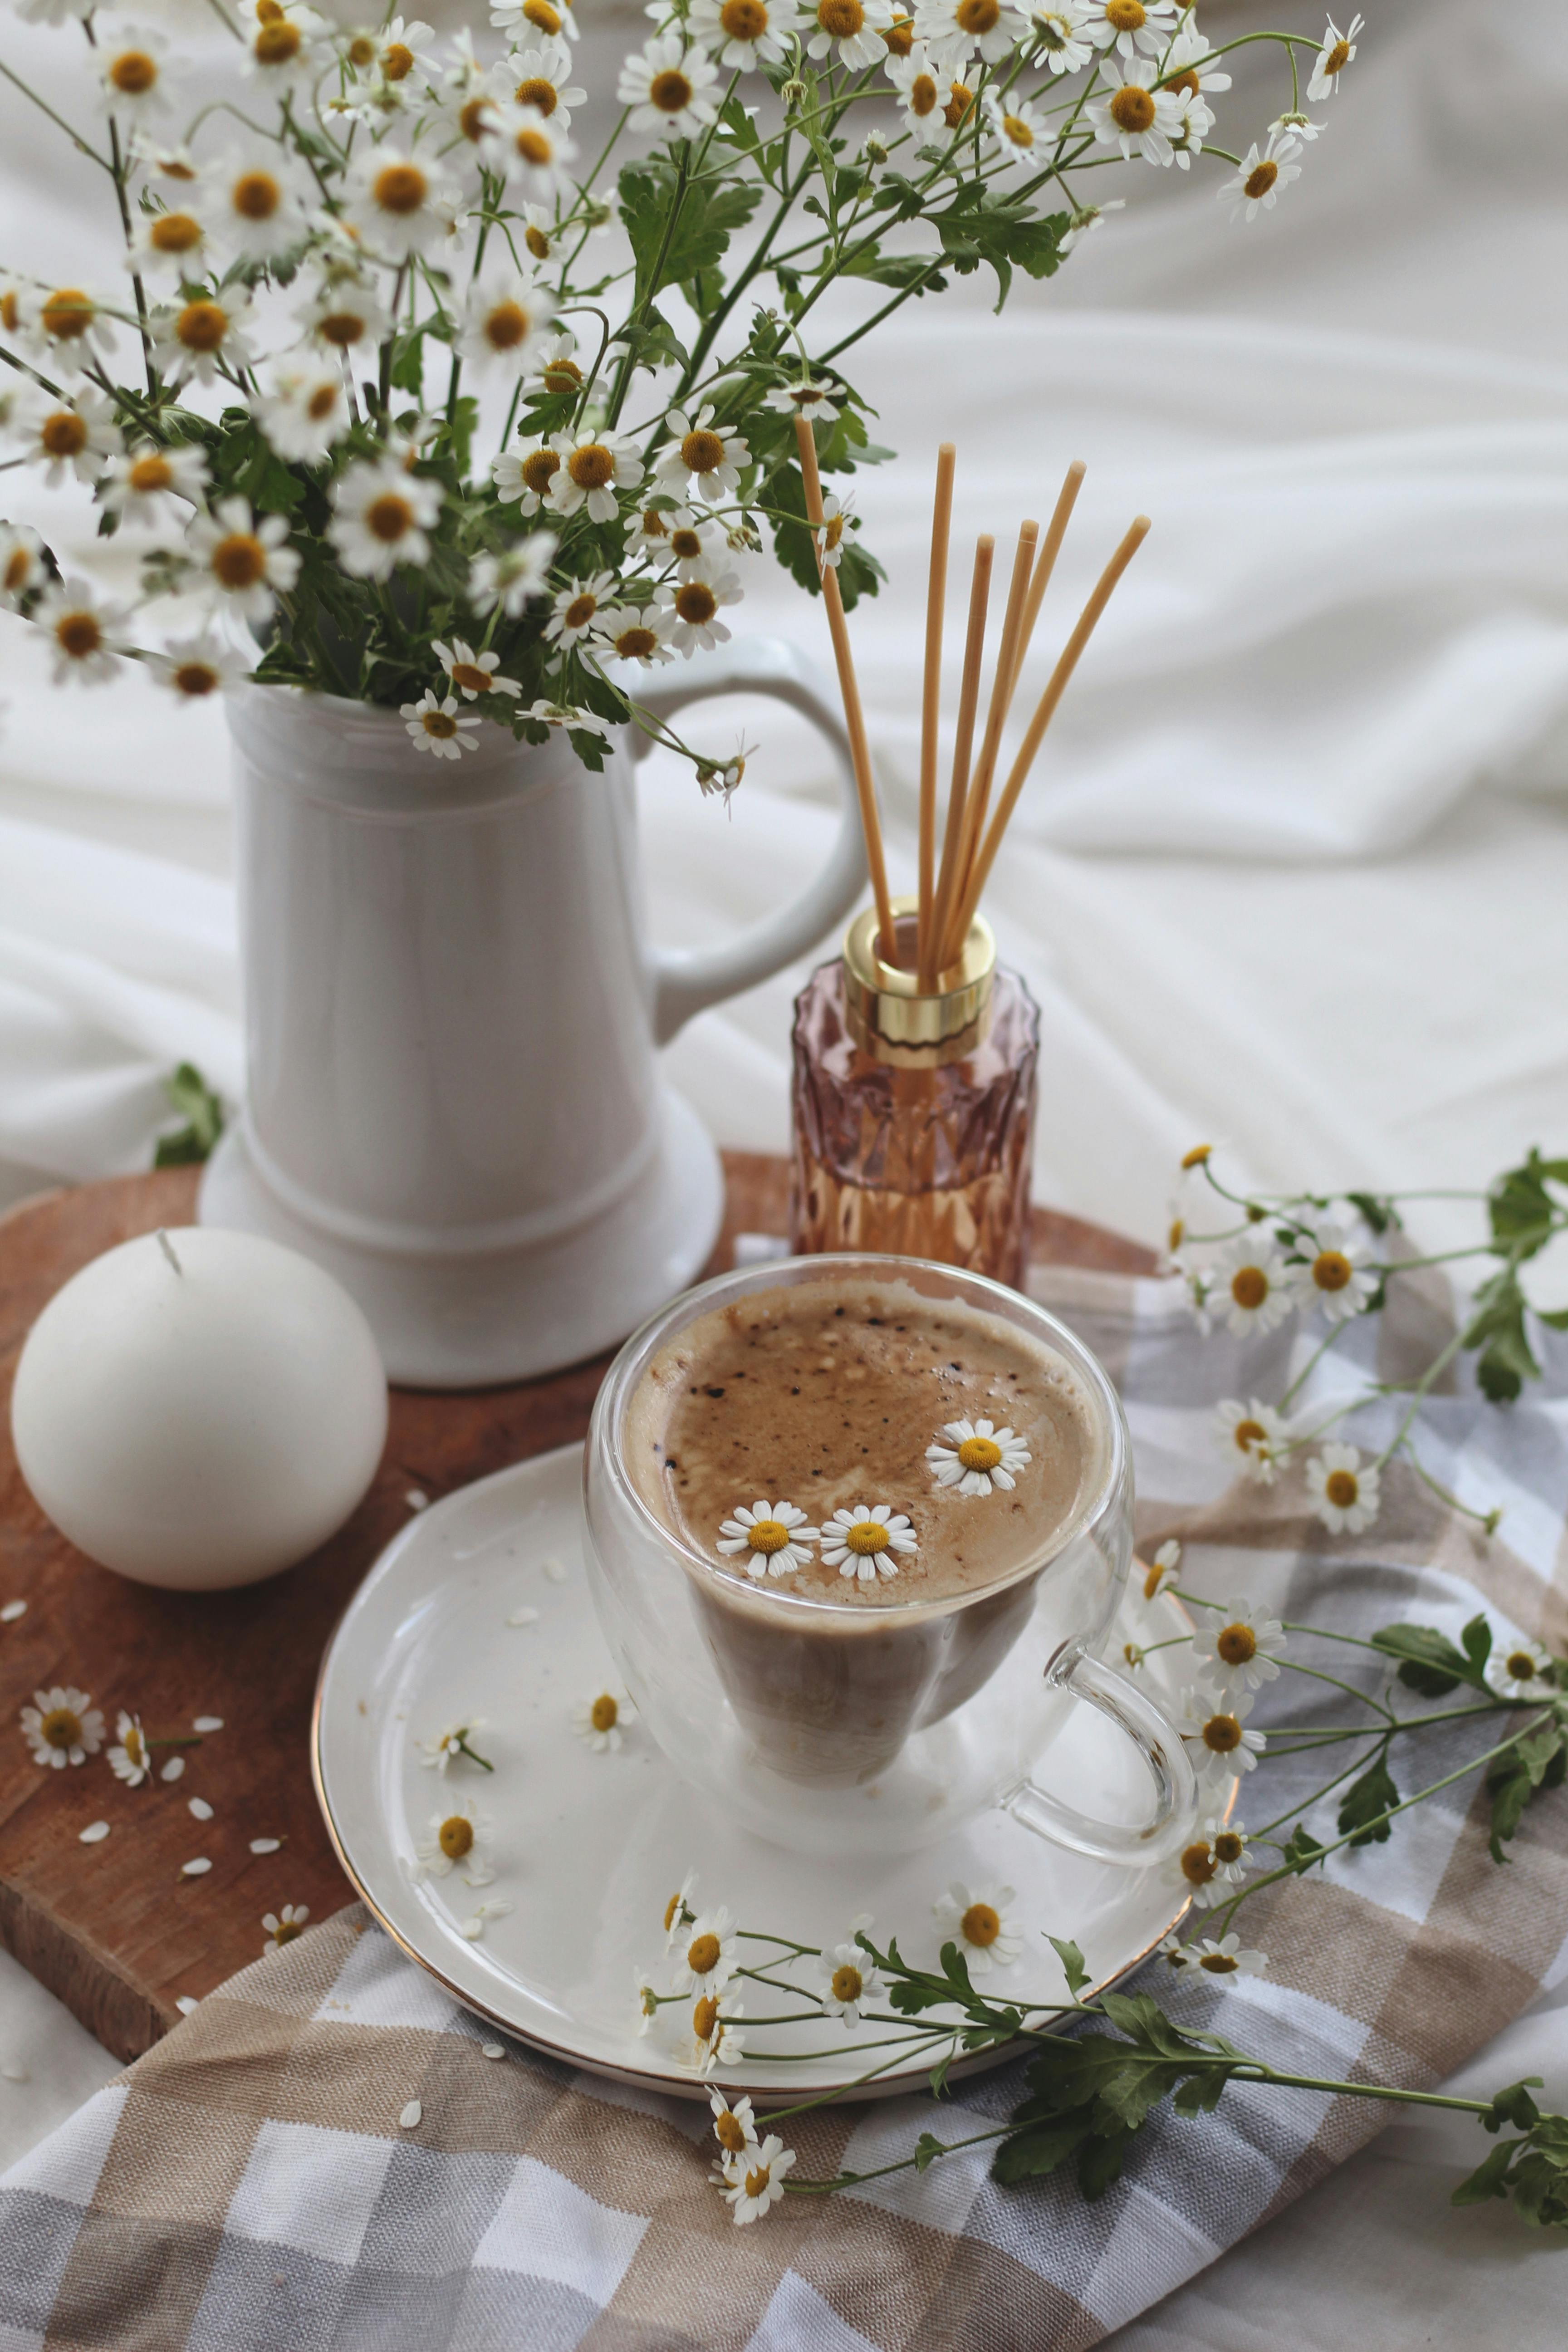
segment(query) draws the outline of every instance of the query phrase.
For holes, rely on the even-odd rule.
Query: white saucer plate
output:
[[[670,1894],[695,1869],[698,1903],[725,1903],[742,1926],[818,1946],[844,1938],[853,1916],[870,1912],[877,1943],[895,1935],[906,1961],[934,1964],[942,1939],[931,1904],[954,1879],[976,1890],[1010,1884],[1026,1941],[1018,1960],[976,1983],[1005,1999],[1061,2000],[1065,1979],[1047,1934],[1077,1941],[1098,1989],[1134,1969],[1183,1915],[1186,1898],[1164,1873],[1099,1864],[1045,1843],[999,1811],[916,1854],[826,1864],[760,1842],[674,1772],[634,1717],[618,1752],[595,1752],[573,1728],[575,1709],[618,1681],[589,1597],[582,1557],[581,1447],[539,1455],[468,1486],[413,1518],[378,1559],[344,1614],[322,1663],[312,1727],[312,1771],[328,1829],[346,1873],[385,1930],[465,2008],[539,2050],[626,2084],[706,2097],[689,2064],[689,2001],[661,2011],[650,2032],[639,2036],[635,1973],[647,1968],[661,1992],[671,1989],[662,1922]],[[744,2057],[716,2079],[765,2096],[837,2089],[898,2054],[868,2022],[852,2033],[830,2018],[750,2035]],[[1147,1801],[1147,1782],[1125,1742],[1089,1707],[1075,1708],[1039,1777],[1110,1817],[1132,1818]],[[470,1889],[460,1874],[418,1876],[416,1852],[436,1817],[468,1798],[493,1822],[493,1885]],[[1109,1653],[1191,1632],[1184,1610],[1166,1596],[1150,1604],[1130,1589]],[[486,1719],[474,1742],[494,1770],[458,1759],[443,1777],[423,1761],[419,1746],[455,1720]],[[1155,1653],[1143,1669],[1153,1695],[1174,1706],[1183,1648]],[[749,1982],[731,1987],[754,2018],[806,2006]],[[908,2091],[926,2077],[928,2054],[886,2074],[866,2095]],[[470,1941],[461,1931],[481,1903],[511,1905]],[[953,2074],[1001,2062],[994,2050],[959,2063]],[[825,2054],[770,2062],[763,2046]],[[748,1966],[765,1948],[742,1945]]]

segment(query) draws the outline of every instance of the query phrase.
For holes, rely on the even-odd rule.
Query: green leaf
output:
[[[913,2160],[917,2174],[922,2174],[931,2164],[947,2152],[946,2145],[930,2132],[921,2134],[917,2142]]]
[[[1546,1244],[1562,1221],[1555,1202],[1546,1188],[1547,1180],[1568,1183],[1568,1161],[1543,1161],[1533,1146],[1522,1165],[1498,1177],[1487,1198],[1493,1240],[1516,1264],[1536,1254]]]
[[[1016,203],[1001,203],[982,194],[976,201],[970,193],[978,184],[971,183],[934,222],[943,251],[959,275],[972,274],[984,262],[994,271],[998,287],[997,310],[1001,310],[1009,290],[1014,266],[1037,280],[1053,275],[1060,260],[1060,240],[1069,225],[1066,213],[1038,220]]]
[[[1321,1862],[1327,1850],[1325,1844],[1315,1838],[1306,1829],[1304,1824],[1299,1821],[1281,1852],[1281,1866],[1300,1874],[1315,1864]]]
[[[1388,1655],[1401,1659],[1399,1681],[1426,1696],[1442,1697],[1464,1683],[1476,1683],[1469,1658],[1435,1628],[1397,1622],[1374,1632],[1371,1637],[1372,1646]]]
[[[1495,1863],[1506,1861],[1501,1845],[1516,1834],[1525,1809],[1542,1786],[1560,1784],[1563,1775],[1560,1759],[1563,1757],[1565,1734],[1562,1724],[1549,1721],[1496,1760],[1487,1772],[1485,1784],[1491,1800],[1489,1848]]]
[[[1524,1321],[1526,1301],[1511,1263],[1489,1278],[1475,1293],[1473,1317],[1461,1336],[1464,1348],[1479,1349],[1476,1376],[1485,1396],[1494,1403],[1516,1400],[1526,1380],[1538,1378],[1541,1370],[1529,1344]],[[1533,1255],[1533,1248],[1525,1248],[1521,1255]]]
[[[1381,1235],[1388,1230],[1394,1221],[1392,1202],[1367,1192],[1351,1192],[1342,1196],[1355,1208],[1374,1234]]]
[[[1337,1821],[1341,1836],[1349,1835],[1352,1847],[1388,1841],[1392,1824],[1380,1817],[1399,1801],[1399,1791],[1388,1769],[1386,1747],[1382,1748],[1371,1766],[1351,1785],[1342,1801]]]
[[[1490,2150],[1479,2167],[1453,2190],[1450,2201],[1453,2206],[1465,2206],[1508,2195],[1507,2176],[1513,2155],[1521,2142],[1500,2143]]]
[[[1082,2145],[1079,2157],[1079,2176],[1080,2189],[1087,2201],[1094,2201],[1121,2177],[1127,2147],[1131,2136],[1131,2128],[1125,2127],[1102,2136],[1098,2133]]]
[[[1542,2087],[1542,2078],[1533,2076],[1510,2086],[1494,2095],[1489,2111],[1481,2120],[1485,2130],[1494,2134],[1506,2124],[1522,2132],[1528,2132],[1541,2121],[1541,2111],[1530,2095],[1532,2088]]]
[[[722,261],[733,233],[749,221],[763,194],[759,184],[725,182],[696,190],[679,180],[676,164],[661,156],[625,165],[617,179],[620,206],[635,260],[635,303],[639,305],[666,287],[684,284]]]
[[[1060,1939],[1050,1935],[1047,1938],[1061,1962],[1070,1996],[1077,2000],[1090,1979],[1080,1950],[1075,1941]]]
[[[1090,2108],[1085,2107],[1058,2119],[1025,2130],[1001,2143],[992,2164],[992,2177],[1004,2186],[1052,2173],[1075,2154],[1092,2133]]]
[[[1484,1670],[1491,1652],[1493,1640],[1491,1629],[1484,1612],[1479,1612],[1462,1628],[1460,1638],[1462,1647],[1473,1668],[1475,1676],[1484,1680]]]
[[[154,1169],[205,1163],[224,1130],[225,1115],[221,1100],[193,1065],[183,1062],[164,1082],[166,1094],[174,1110],[184,1115],[185,1125],[161,1136],[156,1142],[153,1163]]]
[[[919,293],[945,290],[947,281],[930,255],[884,255],[873,249],[854,254],[839,274],[844,277],[864,278],[901,289],[913,288]]]

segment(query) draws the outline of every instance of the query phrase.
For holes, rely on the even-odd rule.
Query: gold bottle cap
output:
[[[878,951],[879,919],[874,907],[858,915],[847,934],[843,953],[847,1020],[852,1036],[862,1048],[884,1061],[906,1066],[932,1067],[963,1058],[981,1045],[990,1026],[996,945],[989,925],[977,914],[957,961],[939,974],[936,992],[921,993],[915,970],[887,964]],[[914,966],[917,898],[894,898],[892,908],[900,953]]]

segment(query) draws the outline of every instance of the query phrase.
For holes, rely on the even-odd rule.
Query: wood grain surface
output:
[[[432,1500],[519,1459],[583,1437],[607,1357],[515,1387],[459,1393],[394,1390],[387,1450],[369,1495],[336,1538],[296,1570],[247,1590],[218,1594],[163,1593],[126,1581],[87,1560],[43,1517],[22,1482],[9,1443],[10,1383],[25,1333],[48,1298],[82,1264],[132,1235],[192,1221],[198,1171],[177,1170],[91,1184],[25,1202],[0,1222],[0,1605],[25,1600],[26,1614],[0,1627],[0,1940],[120,2058],[138,2056],[177,2021],[180,1996],[202,1996],[263,1950],[263,1914],[303,1903],[319,1920],[351,1897],[312,1799],[307,1730],[319,1659],[338,1616],[374,1559],[409,1517],[411,1492]],[[132,1790],[113,1776],[102,1753],[78,1769],[39,1769],[23,1740],[16,1715],[37,1687],[76,1684],[103,1710],[110,1738],[120,1707],[139,1713],[150,1738],[189,1734],[197,1717],[221,1717],[224,1727],[186,1750],[184,1777]],[[784,1231],[788,1177],[784,1160],[727,1153],[728,1211],[710,1272],[731,1265],[734,1233]],[[1117,1234],[1037,1210],[1034,1257],[1133,1273],[1151,1269],[1152,1255]],[[109,1837],[83,1846],[80,1829],[106,1819]],[[211,1861],[205,1874],[184,1879],[181,1865],[198,1856]],[[253,1856],[251,1839],[279,1838],[277,1853]],[[191,1798],[211,1803],[209,1822],[192,1817]]]

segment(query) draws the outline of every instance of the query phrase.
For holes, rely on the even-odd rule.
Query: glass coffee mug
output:
[[[776,1261],[720,1276],[680,1296],[626,1342],[598,1393],[584,1458],[585,1559],[597,1615],[643,1724],[676,1770],[762,1837],[805,1853],[876,1855],[935,1843],[986,1809],[1000,1806],[1034,1832],[1093,1859],[1138,1865],[1161,1860],[1183,1843],[1194,1806],[1194,1780],[1178,1732],[1141,1688],[1097,1657],[1124,1587],[1131,1553],[1132,1480],[1128,1433],[1118,1397],[1100,1364],[1063,1325],[1027,1298],[984,1277],[920,1260],[869,1254]],[[1091,1465],[1078,1507],[1038,1552],[990,1584],[943,1596],[889,1600],[884,1586],[875,1608],[736,1576],[673,1533],[639,1494],[625,1457],[628,1409],[651,1360],[697,1318],[755,1292],[840,1280],[848,1287],[898,1284],[933,1307],[953,1302],[1015,1327],[1067,1361],[1088,1408]],[[1152,1811],[1131,1825],[1098,1817],[1091,1790],[1051,1791],[1035,1775],[1078,1701],[1108,1716],[1141,1756],[1154,1787]]]

